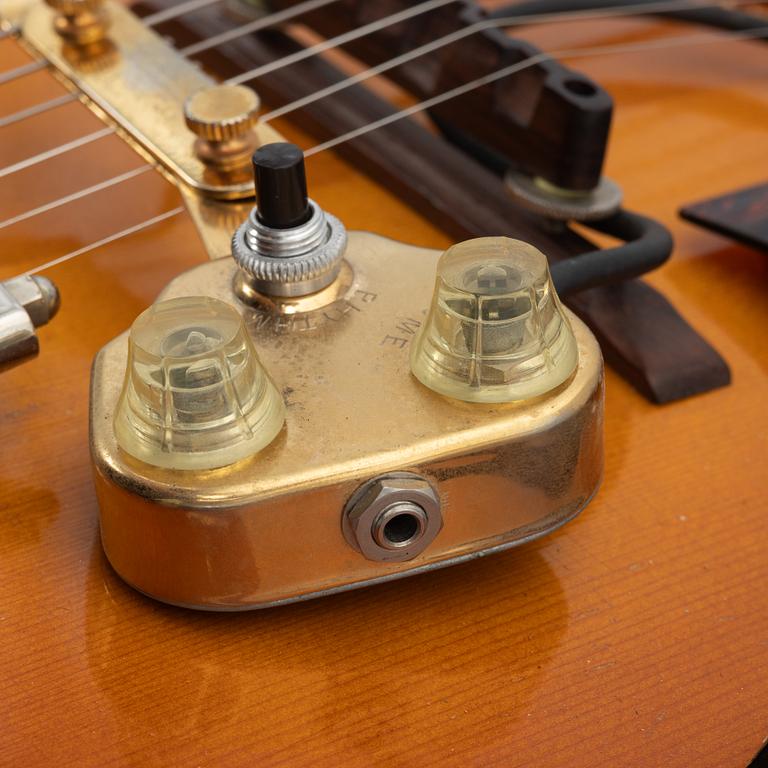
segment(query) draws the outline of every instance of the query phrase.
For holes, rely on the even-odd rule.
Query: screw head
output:
[[[65,57],[74,61],[80,66],[96,62],[103,64],[114,51],[106,36],[110,22],[103,0],[45,0],[47,5],[57,13],[53,20],[54,30],[67,44],[77,50],[76,54],[65,49]]]
[[[197,91],[188,98],[184,105],[184,115],[187,126],[199,137],[207,141],[221,142],[240,138],[247,134],[256,124],[261,101],[255,91],[243,85],[217,85]]]

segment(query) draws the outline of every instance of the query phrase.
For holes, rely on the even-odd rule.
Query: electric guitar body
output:
[[[185,212],[46,270],[63,299],[57,318],[40,332],[41,354],[0,374],[0,681],[0,763],[9,765],[212,766],[747,766],[768,734],[768,340],[768,260],[765,254],[696,228],[678,218],[680,206],[765,181],[768,156],[768,59],[761,41],[733,42],[581,57],[570,62],[612,94],[616,106],[605,172],[622,186],[628,207],[665,223],[676,240],[672,259],[647,278],[729,362],[732,384],[662,406],[647,401],[609,366],[605,374],[605,469],[601,490],[582,514],[560,531],[506,552],[385,584],[262,611],[216,614],[168,606],[135,592],[114,573],[102,550],[89,441],[89,378],[94,357],[107,342],[123,333],[173,279],[209,259],[192,220]],[[179,190],[152,169],[120,184],[0,229],[3,280],[182,205]],[[447,232],[331,150],[306,159],[313,198],[348,227],[440,251],[455,242]],[[0,179],[0,210],[5,220],[145,163],[118,134],[109,136]],[[523,27],[515,33],[546,50],[648,41],[692,31],[688,25],[647,17]],[[0,169],[102,128],[104,123],[78,100],[0,129]],[[47,70],[0,85],[2,112],[10,114],[66,92]],[[13,37],[0,41],[0,71],[25,64],[30,57]],[[273,126],[304,149],[318,141],[289,115]],[[370,410],[388,392],[370,392]]]

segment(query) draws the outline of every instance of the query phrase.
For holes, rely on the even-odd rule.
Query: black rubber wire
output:
[[[551,266],[551,274],[556,290],[561,297],[594,287],[637,277],[662,265],[670,257],[673,247],[673,239],[666,227],[654,220],[636,213],[625,210],[621,210],[607,218],[586,223],[588,227],[625,241],[623,245],[589,252],[560,261]]]
[[[529,0],[518,4],[511,4],[495,10],[489,14],[489,18],[501,18],[507,16],[523,16],[536,14],[557,13],[586,10],[599,10],[646,4],[658,3],[658,0]],[[768,19],[734,10],[717,7],[703,8],[679,9],[674,11],[659,13],[660,16],[732,31],[741,31],[765,27],[768,23]],[[768,40],[768,33],[755,39]],[[642,9],[637,9],[637,15],[643,15]],[[649,14],[654,15],[652,9]]]

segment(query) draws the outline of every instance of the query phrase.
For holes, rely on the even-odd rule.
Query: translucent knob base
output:
[[[411,369],[416,378],[435,392],[464,401],[494,403],[531,399],[549,392],[567,380],[575,371],[578,360],[577,343],[550,279],[546,257],[534,247],[521,241],[502,237],[488,237],[463,242],[447,250],[438,263],[436,284],[430,312],[411,350]]]
[[[114,422],[116,437],[120,448],[136,458],[156,466],[173,469],[211,469],[228,465],[252,455],[271,443],[283,426],[285,414],[282,398],[260,361],[239,313],[225,302],[205,297],[186,297],[157,303],[140,315],[131,327],[126,375]]]

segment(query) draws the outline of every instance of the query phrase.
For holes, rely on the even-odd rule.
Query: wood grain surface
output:
[[[206,258],[191,222],[183,215],[49,271],[64,296],[60,314],[41,334],[40,357],[0,376],[0,765],[29,766],[746,766],[768,734],[768,258],[678,220],[679,205],[765,180],[768,164],[768,59],[763,43],[734,43],[581,60],[573,63],[608,88],[618,103],[607,170],[624,187],[628,205],[669,224],[678,244],[672,261],[650,279],[725,356],[733,370],[732,386],[666,407],[651,406],[610,370],[607,374],[606,475],[600,494],[582,515],[555,535],[505,554],[400,582],[279,609],[236,615],[209,615],[167,607],[133,592],[111,571],[101,552],[88,454],[87,417],[89,366],[96,350],[128,325],[174,275]],[[108,191],[0,231],[2,279],[180,204],[177,191],[152,172]],[[312,196],[354,228],[366,229],[421,245],[444,247],[449,238],[329,152],[308,162]],[[141,163],[115,136],[23,172],[0,179],[0,218],[6,218]],[[99,122],[77,103],[0,130],[0,168],[94,129]],[[526,37],[546,48],[640,40],[694,31],[681,24],[636,20],[525,29]],[[40,73],[0,87],[0,112],[8,114],[61,91],[48,73]],[[0,72],[26,60],[13,40],[0,41]],[[306,148],[314,142],[291,124],[280,128]]]

